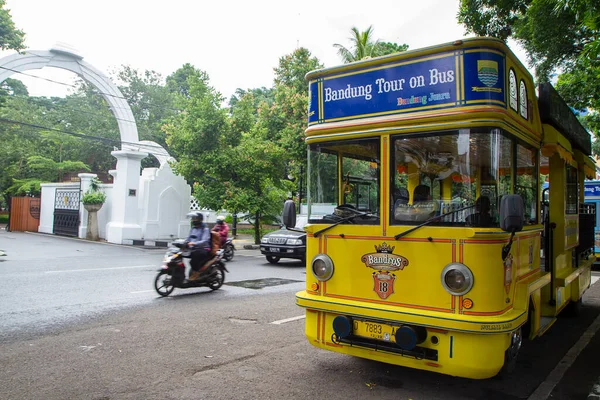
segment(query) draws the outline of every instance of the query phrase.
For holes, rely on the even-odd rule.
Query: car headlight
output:
[[[330,257],[324,254],[319,254],[313,258],[311,263],[311,267],[313,274],[318,280],[323,281],[327,281],[332,277],[334,270],[333,262]]]
[[[268,239],[267,237],[263,237],[261,240],[261,243],[268,243]]]
[[[468,267],[460,263],[451,263],[444,268],[441,275],[442,284],[449,293],[455,295],[463,295],[469,292],[473,286],[474,280],[473,274]]]
[[[289,245],[300,245],[302,244],[302,240],[300,239],[287,239],[286,244]]]

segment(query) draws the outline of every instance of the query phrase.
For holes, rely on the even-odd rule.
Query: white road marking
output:
[[[68,270],[61,270],[49,271],[45,271],[45,273],[55,273],[76,272],[101,271],[109,270],[130,269],[135,269],[146,268],[156,266],[154,265],[140,265],[136,266],[117,267],[99,268],[82,269]]]
[[[577,342],[566,354],[548,376],[545,381],[541,383],[538,387],[528,399],[529,400],[543,400],[548,399],[553,390],[576,359],[581,352],[588,344],[600,328],[600,316],[598,316],[583,334]]]
[[[154,292],[154,290],[143,290],[139,291],[134,291],[130,292],[131,294],[146,293],[150,292]]]
[[[302,316],[298,316],[280,320],[278,320],[270,323],[273,324],[278,325],[302,319],[306,318],[305,317],[305,315],[300,315]]]
[[[591,282],[590,286],[594,284],[594,283],[600,279],[600,277],[596,276],[591,276]]]

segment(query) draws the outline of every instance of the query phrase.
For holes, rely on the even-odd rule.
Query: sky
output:
[[[305,47],[327,67],[342,63],[333,44],[338,43],[350,48],[350,29],[355,26],[362,31],[373,25],[375,39],[409,45],[410,50],[464,38],[465,29],[456,22],[459,0],[360,0],[276,0],[225,0],[159,0],[7,0],[5,8],[9,9],[16,27],[26,33],[27,50],[48,50],[58,43],[64,43],[77,50],[88,63],[108,75],[124,64],[140,70],[155,70],[165,78],[187,62],[209,74],[211,85],[228,99],[239,88],[271,87],[278,60],[298,47]],[[12,75],[24,81],[32,96],[65,96],[71,88],[39,79]],[[67,83],[73,83],[74,73],[45,67],[41,70],[31,70],[26,73]],[[0,52],[3,57],[15,52]],[[524,64],[526,59],[516,51]]]

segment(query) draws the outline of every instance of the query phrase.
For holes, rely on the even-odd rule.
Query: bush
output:
[[[105,202],[106,198],[106,194],[102,192],[96,191],[89,191],[84,194],[84,195],[81,200],[83,204],[91,205],[96,204],[102,204]]]
[[[101,181],[94,177],[90,183],[90,189],[82,196],[81,201],[85,205],[90,205],[103,204],[106,200],[106,194],[100,190]]]

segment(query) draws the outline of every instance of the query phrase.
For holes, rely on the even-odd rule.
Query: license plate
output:
[[[396,327],[388,325],[372,322],[367,321],[363,321],[353,320],[353,331],[354,335],[359,336],[380,340],[387,341],[395,341]]]
[[[273,252],[280,252],[280,248],[276,247],[272,247],[271,250]]]

